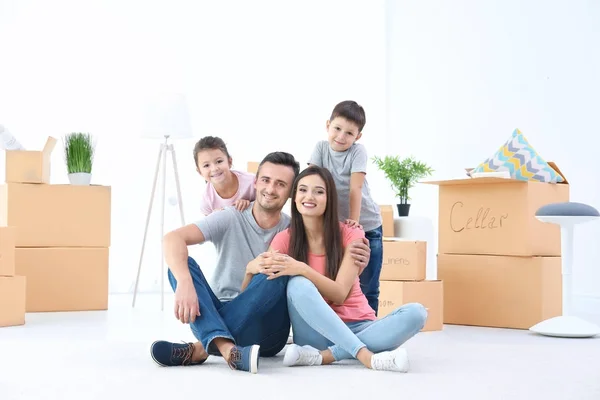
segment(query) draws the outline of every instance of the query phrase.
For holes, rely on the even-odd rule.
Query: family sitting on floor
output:
[[[204,363],[210,355],[222,356],[232,369],[258,373],[259,357],[274,357],[287,345],[291,324],[294,342],[286,350],[282,364],[289,366],[329,364],[354,357],[369,369],[406,372],[409,365],[407,352],[399,347],[422,329],[428,316],[425,307],[416,303],[405,304],[383,318],[377,319],[380,273],[382,265],[382,224],[378,205],[372,200],[366,179],[367,155],[364,146],[356,143],[366,122],[364,109],[354,101],[345,101],[335,107],[327,123],[328,140],[317,143],[306,169],[300,172],[300,165],[290,153],[271,152],[260,163],[256,175],[230,169],[232,160],[222,139],[215,137],[204,137],[195,145],[194,156],[198,171],[207,183],[202,202],[203,219],[165,234],[163,243],[170,284],[175,292],[174,317],[189,326],[199,342],[182,344],[156,340],[151,347],[152,358],[161,366],[197,365]],[[208,242],[214,243],[218,257],[213,282],[209,285],[199,265],[188,254],[188,246]],[[291,217],[281,212],[288,198],[292,198]]]

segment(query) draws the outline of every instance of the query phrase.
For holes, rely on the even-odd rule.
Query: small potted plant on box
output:
[[[64,137],[64,143],[65,159],[67,167],[69,180],[72,185],[89,185],[91,180],[91,175],[94,158],[95,146],[91,134],[75,132],[69,134]]]
[[[410,204],[407,202],[411,199],[408,195],[409,188],[412,188],[417,181],[432,174],[433,170],[429,166],[422,162],[416,160],[412,157],[408,157],[400,160],[398,156],[386,156],[382,158],[375,156],[373,160],[377,167],[384,172],[385,176],[390,182],[391,186],[399,200],[397,207],[399,216],[409,216]]]

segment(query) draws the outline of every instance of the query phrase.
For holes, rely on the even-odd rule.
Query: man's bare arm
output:
[[[188,246],[203,243],[205,238],[201,230],[194,224],[190,224],[177,229],[166,234],[163,239],[163,246],[165,261],[178,283],[191,283],[192,279],[188,267]]]

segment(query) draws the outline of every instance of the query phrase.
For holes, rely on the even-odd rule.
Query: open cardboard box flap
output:
[[[32,153],[42,153],[47,156],[51,154],[53,151],[57,143],[57,139],[53,137],[49,136],[47,139],[45,144],[42,150],[9,150],[10,152],[17,153],[23,152]]]
[[[56,145],[57,141],[57,139],[53,137],[49,136],[44,147],[42,151],[44,154],[45,155],[50,155],[54,149]]]
[[[6,158],[5,163],[6,167],[5,182],[10,183],[43,183],[50,184],[51,155],[57,143],[57,139],[53,137],[49,136],[42,150],[11,150],[6,152]]]
[[[474,178],[468,177],[470,178],[459,179],[455,179],[432,181],[422,181],[418,183],[445,186],[454,185],[477,184],[525,184],[529,182],[515,179],[509,179],[497,177],[488,177]],[[565,176],[556,165],[554,162],[547,162],[557,173],[563,177],[564,181],[557,184],[569,184]],[[472,168],[467,168],[466,171],[468,173],[474,169]]]

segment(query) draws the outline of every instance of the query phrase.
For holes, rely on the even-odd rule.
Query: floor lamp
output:
[[[169,141],[173,139],[186,139],[192,137],[190,120],[186,98],[180,94],[165,94],[155,98],[147,104],[144,120],[144,127],[142,136],[145,138],[162,139],[157,160],[145,226],[138,267],[134,290],[132,307],[135,307],[143,258],[146,242],[149,224],[155,196],[158,177],[162,163],[160,197],[161,195],[161,220],[160,224],[161,244],[161,310],[164,310],[164,294],[165,264],[162,240],[164,233],[166,170],[168,154],[170,154],[174,171],[178,205],[181,219],[181,226],[185,225],[181,192],[175,149]]]
[[[592,337],[600,334],[600,327],[592,323],[573,315],[572,300],[573,302],[572,283],[573,246],[573,237],[575,225],[600,219],[600,213],[595,208],[585,204],[572,202],[564,202],[562,203],[552,203],[541,207],[536,213],[536,218],[542,222],[558,224],[561,229],[562,297],[562,315],[545,320],[531,327],[530,331],[546,336],[563,337]]]

